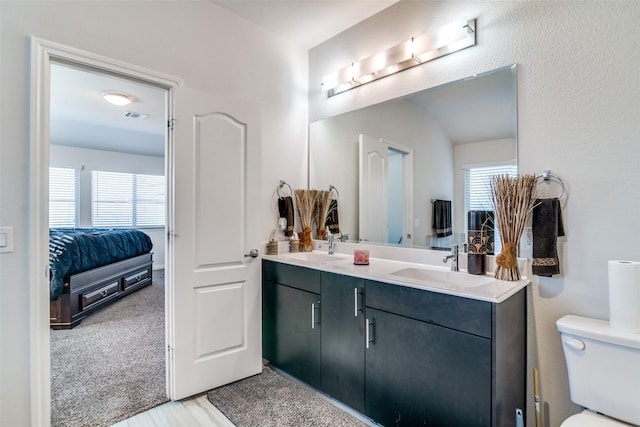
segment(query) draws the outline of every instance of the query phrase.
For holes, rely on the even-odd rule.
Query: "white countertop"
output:
[[[381,258],[370,257],[369,265],[353,265],[353,254],[337,253],[329,256],[326,250],[314,250],[313,252],[293,253],[279,251],[280,255],[264,255],[264,259],[345,275],[436,292],[495,303],[501,303],[531,283],[526,279],[518,281],[508,281],[496,280],[492,274],[482,275],[471,275],[465,271],[451,272],[450,267]],[[445,256],[447,252],[441,252],[435,255],[441,258]],[[466,255],[460,254],[461,258]]]

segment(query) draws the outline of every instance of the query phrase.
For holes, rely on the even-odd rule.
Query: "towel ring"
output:
[[[337,189],[337,188],[332,185],[329,185],[329,191],[332,192],[330,191],[335,191],[336,197],[337,200],[339,197],[339,193]]]
[[[280,193],[280,189],[281,189],[285,186],[289,188],[290,196],[293,196],[293,192],[291,187],[289,184],[282,180],[280,180],[279,184],[276,190],[278,197],[283,197]]]
[[[562,190],[560,195],[556,198],[560,199],[564,197],[566,193],[566,188],[564,183],[561,178],[551,173],[550,170],[545,170],[539,178],[542,178],[543,182],[544,182],[548,183],[550,180],[554,180],[560,185]]]

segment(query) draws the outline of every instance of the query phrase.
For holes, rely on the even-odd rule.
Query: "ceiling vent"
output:
[[[135,119],[146,119],[150,116],[149,115],[140,113],[133,112],[129,112],[129,111],[125,113],[124,116],[127,117]]]

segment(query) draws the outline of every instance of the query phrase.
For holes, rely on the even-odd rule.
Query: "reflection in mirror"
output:
[[[479,203],[484,209],[491,210],[490,199],[483,201],[470,187],[482,188],[483,184],[473,183],[474,173],[489,167],[506,167],[515,171],[517,152],[516,66],[512,65],[386,102],[311,123],[309,143],[309,187],[317,189],[328,189],[332,184],[339,192],[338,208],[341,232],[350,235],[349,240],[428,248],[448,248],[456,242],[462,246],[466,241],[466,220],[469,203]],[[451,200],[451,236],[436,238],[432,228],[433,214],[432,200]]]
[[[373,242],[397,244],[402,244],[411,232],[411,226],[413,215],[413,210],[409,203],[412,199],[411,195],[413,180],[413,149],[385,140],[359,134],[359,156],[358,160],[359,180],[359,198],[358,239],[363,242]]]

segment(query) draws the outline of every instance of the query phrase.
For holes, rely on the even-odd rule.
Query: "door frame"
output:
[[[31,50],[30,122],[29,221],[28,251],[29,311],[30,403],[31,425],[49,426],[51,421],[50,353],[49,302],[48,229],[48,181],[50,130],[50,63],[55,60],[89,67],[120,76],[166,88],[168,92],[167,101],[168,120],[174,116],[174,88],[184,84],[181,79],[113,59],[32,36],[30,40]],[[165,167],[167,179],[167,231],[170,236],[173,228],[173,179],[174,143],[173,132],[167,132]],[[171,294],[173,282],[166,283],[167,293]],[[170,263],[165,262],[165,268],[171,268]]]

